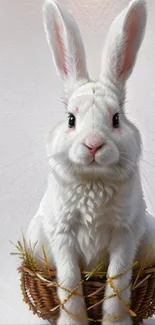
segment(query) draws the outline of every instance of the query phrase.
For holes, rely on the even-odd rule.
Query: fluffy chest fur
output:
[[[39,257],[42,251],[42,244],[44,244],[48,258],[53,268],[55,264],[55,255],[58,255],[64,244],[69,252],[74,246],[74,250],[78,253],[79,259],[85,269],[92,269],[99,261],[104,260],[106,266],[108,262],[108,249],[111,240],[115,235],[115,231],[120,228],[127,229],[137,237],[137,233],[142,232],[140,225],[143,224],[142,219],[145,213],[145,208],[142,196],[142,192],[139,173],[133,175],[126,183],[121,184],[111,183],[105,184],[102,180],[94,182],[82,182],[65,185],[57,181],[54,177],[49,180],[48,186],[37,213],[32,220],[27,233],[27,238],[31,240],[32,245],[38,241],[35,252],[40,261]]]
[[[54,238],[60,233],[67,234],[69,245],[75,245],[83,265],[91,268],[97,264],[101,259],[105,259],[107,264],[107,250],[111,237],[111,233],[115,227],[119,227],[123,226],[128,227],[132,218],[132,205],[129,206],[127,197],[129,189],[124,186],[119,186],[115,184],[111,184],[105,185],[103,181],[87,182],[70,186],[62,190],[58,189],[59,196],[57,196],[57,192],[55,189],[55,199],[53,203],[55,207],[54,212],[54,219],[48,219]]]
[[[62,189],[58,188],[58,196],[55,190],[55,199],[53,203],[55,207],[55,221],[60,225],[66,223],[69,227],[73,227],[75,223],[79,224],[84,225],[88,228],[88,232],[90,227],[97,228],[102,225],[115,226],[119,226],[120,222],[122,223],[126,223],[128,215],[132,215],[135,211],[132,210],[132,205],[135,210],[134,197],[137,202],[137,196],[135,196],[137,187],[133,188],[134,186],[134,181],[132,180],[128,181],[128,184],[118,184],[114,183],[108,184],[105,183],[101,180],[97,181],[93,181],[74,184]]]
[[[71,220],[69,223],[79,220],[83,224],[87,225],[99,221],[99,215],[103,213],[104,208],[110,200],[114,197],[117,187],[113,185],[106,185],[101,181],[97,181],[95,182],[85,182],[81,184],[76,184],[69,187],[64,191],[62,193],[59,197],[60,210],[62,215],[66,214],[67,221]]]

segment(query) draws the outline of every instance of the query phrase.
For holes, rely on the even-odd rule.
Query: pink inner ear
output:
[[[55,29],[57,45],[58,49],[59,63],[59,68],[64,72],[67,77],[68,73],[67,67],[65,61],[65,52],[64,43],[61,37],[60,27],[58,23],[55,20]]]
[[[138,29],[137,13],[136,11],[132,13],[131,17],[129,17],[125,27],[125,31],[126,37],[124,44],[125,42],[123,49],[125,53],[124,54],[124,59],[123,66],[119,74],[119,77],[123,76],[125,74],[129,71],[133,64],[134,58],[134,49],[136,37],[137,37]]]

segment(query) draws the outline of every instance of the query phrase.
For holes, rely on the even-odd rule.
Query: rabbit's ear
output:
[[[102,80],[106,77],[115,82],[125,82],[131,73],[135,63],[138,51],[142,42],[145,30],[146,24],[147,13],[145,0],[133,0],[125,10],[121,12],[119,16],[115,19],[111,26],[103,52],[102,62],[102,66],[100,78]]]
[[[43,13],[44,25],[48,42],[53,54],[53,58],[59,75],[64,82],[69,86],[82,79],[88,79],[87,67],[86,64],[85,53],[83,44],[78,27],[72,16],[63,6],[59,4],[54,0],[46,0],[43,9]]]

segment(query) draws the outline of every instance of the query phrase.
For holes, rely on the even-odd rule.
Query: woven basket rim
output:
[[[20,272],[24,272],[28,273],[33,276],[44,273],[43,277],[48,279],[48,281],[50,277],[52,281],[54,277],[55,279],[56,277],[56,270],[53,270],[51,267],[50,270],[50,276],[47,272],[47,268],[46,270],[44,265],[42,265],[38,264],[38,268],[37,266],[36,270],[33,270],[24,265],[24,262],[16,269]],[[133,269],[133,274],[132,278],[134,278],[139,274],[138,278],[144,278],[145,275],[147,279],[149,275],[150,277],[151,275],[151,274],[155,273],[155,261],[149,266],[145,266],[145,268],[141,270],[137,267],[138,268]],[[104,271],[105,275],[101,277],[93,275],[88,279],[86,281],[85,276],[87,272],[88,271],[81,271],[81,275],[82,275],[84,281],[88,282],[96,279],[99,282],[101,282],[106,279],[106,271],[105,273]]]

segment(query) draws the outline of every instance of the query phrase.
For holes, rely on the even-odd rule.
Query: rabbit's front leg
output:
[[[103,304],[103,325],[133,325],[132,319],[129,312],[129,308],[123,305],[130,305],[131,290],[130,286],[130,282],[132,275],[132,269],[130,268],[133,263],[135,255],[135,248],[136,244],[134,238],[129,232],[124,229],[123,231],[115,230],[112,235],[112,239],[110,243],[109,248],[110,262],[107,274],[108,283],[106,288],[105,297],[107,297],[114,294],[115,288],[119,291],[125,289],[124,291],[119,293],[119,299],[118,296],[106,299]],[[114,279],[115,275],[122,273],[127,270],[128,271],[118,277]],[[119,319],[115,320],[114,317],[121,316]]]
[[[78,264],[78,260],[76,251],[69,235],[67,236],[61,235],[57,237],[57,240],[55,244],[56,248],[54,254],[54,258],[56,266],[57,274],[57,280],[60,285],[58,288],[58,294],[60,303],[64,304],[64,309],[63,306],[60,309],[60,316],[57,323],[59,325],[77,325],[81,324],[86,325],[87,323],[87,317],[85,305],[83,295],[82,289],[82,285],[80,285],[73,295],[68,299],[68,298],[69,292],[75,289],[81,280],[81,274],[80,269]],[[64,303],[65,298],[69,300]],[[75,315],[75,318],[70,315]],[[67,291],[63,289],[65,287]]]

